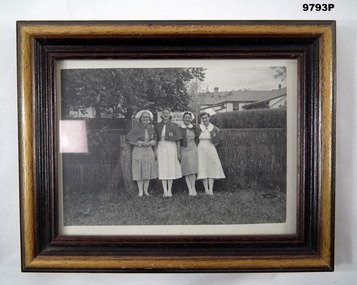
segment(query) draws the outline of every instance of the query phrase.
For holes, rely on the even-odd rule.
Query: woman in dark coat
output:
[[[198,172],[198,162],[196,140],[196,131],[195,126],[191,123],[194,118],[193,114],[190,112],[185,112],[183,115],[183,122],[180,127],[181,134],[183,138],[181,141],[180,149],[181,157],[181,168],[182,174],[185,178],[189,193],[190,196],[195,196],[197,195],[195,187],[196,175]]]
[[[148,192],[149,183],[151,179],[157,179],[157,162],[156,164],[153,148],[156,145],[157,139],[156,133],[154,127],[150,124],[150,120],[152,120],[153,116],[151,112],[146,110],[141,110],[135,117],[139,119],[138,125],[133,127],[127,135],[126,137],[130,144],[134,146],[132,153],[132,177],[134,181],[137,181],[139,192],[138,197],[143,196],[143,194],[150,196]]]

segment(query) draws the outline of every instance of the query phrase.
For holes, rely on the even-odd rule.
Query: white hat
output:
[[[142,110],[138,112],[135,116],[136,119],[140,119],[140,118],[143,112],[144,114],[145,112],[149,114],[150,120],[153,120],[153,115],[151,111],[147,110]]]
[[[213,108],[209,108],[205,110],[203,110],[211,116],[217,113],[216,112]]]
[[[183,114],[188,113],[191,115],[193,121],[195,118],[195,117],[193,113],[189,111],[184,111]]]

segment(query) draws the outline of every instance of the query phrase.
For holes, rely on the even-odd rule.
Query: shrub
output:
[[[280,108],[282,109],[264,109],[248,110],[218,113],[212,116],[211,122],[221,128],[236,128],[240,129],[253,128],[286,128],[286,109]]]
[[[115,119],[109,118],[102,118],[98,119],[96,118],[92,118],[87,120],[87,128],[92,129],[104,129],[102,128],[111,129],[127,129],[129,126],[128,120],[123,118],[113,118]]]
[[[278,188],[284,191],[286,182],[286,129],[281,128],[277,129],[222,129],[223,142],[217,148],[226,177],[221,182],[224,186],[233,189],[257,187],[270,188]]]

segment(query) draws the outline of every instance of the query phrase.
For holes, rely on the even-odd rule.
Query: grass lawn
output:
[[[198,196],[190,197],[184,183],[175,181],[173,188],[173,198],[163,198],[160,182],[154,181],[149,189],[151,197],[137,197],[137,192],[133,193],[115,186],[98,186],[96,190],[91,187],[81,187],[81,189],[67,189],[64,194],[64,214],[66,226],[75,225],[174,225],[205,224],[243,224],[266,223],[280,223],[285,222],[286,214],[286,199],[285,191],[274,189],[251,188],[247,189],[222,189],[219,183],[216,183],[214,196],[205,195],[199,180],[197,184]]]

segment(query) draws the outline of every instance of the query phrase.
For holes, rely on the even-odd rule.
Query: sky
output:
[[[264,59],[260,60],[252,59],[191,59],[187,60],[89,60],[67,60],[61,61],[58,65],[59,69],[96,68],[153,68],[202,67],[206,68],[205,73],[206,77],[199,87],[199,92],[213,92],[215,87],[218,87],[220,91],[227,91],[243,89],[258,90],[270,90],[279,88],[279,83],[283,88],[287,85],[286,80],[282,81],[280,78],[274,79],[274,70],[270,68],[273,66],[286,66],[288,75],[287,79],[289,83],[289,73],[294,74],[293,69],[296,68],[296,60],[286,59]]]
[[[261,90],[267,90],[278,89],[280,83],[282,87],[286,87],[286,80],[281,81],[281,78],[274,79],[274,70],[269,66],[223,66],[217,67],[211,66],[206,69],[204,82],[201,85],[199,91],[203,92],[208,89],[209,92],[213,92],[215,87],[219,87],[219,91],[229,91],[242,89]]]

